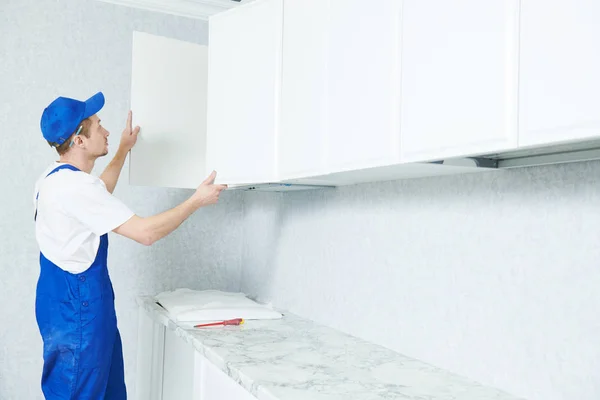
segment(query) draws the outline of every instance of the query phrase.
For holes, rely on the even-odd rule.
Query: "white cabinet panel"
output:
[[[596,0],[521,0],[520,87],[520,126],[519,145],[526,146],[557,142],[563,142],[600,136],[600,2]]]
[[[329,172],[377,166],[398,162],[399,157],[399,118],[401,27],[401,0],[372,0],[367,3],[360,0],[330,0],[327,71],[328,87],[328,138],[327,159]]]
[[[193,347],[175,334],[174,331],[167,330],[165,336],[163,378],[163,391],[162,400],[180,399],[185,400],[193,398],[194,381],[195,353]]]
[[[218,171],[217,181],[223,183],[256,183],[276,180],[276,137],[279,127],[279,112],[280,108],[283,0],[259,0],[211,17],[209,23],[209,72],[208,95],[208,168]]]
[[[309,176],[323,173],[325,168],[325,154],[327,145],[326,110],[327,100],[326,96],[327,42],[326,32],[328,20],[329,0],[284,0],[283,54],[281,128],[279,134],[278,168],[281,179],[288,179],[300,176]]]
[[[195,352],[196,361],[195,363],[196,367],[200,366],[200,369],[196,368],[196,373],[195,380],[200,382],[200,388],[201,394],[198,400],[257,400],[254,396],[206,359],[200,353]]]
[[[514,148],[517,146],[518,46],[518,0],[460,0],[456,1],[436,0],[406,0],[403,7],[401,141],[402,162],[427,161]]]
[[[138,317],[137,363],[136,374],[136,400],[163,400],[162,395],[164,349],[165,339],[165,329],[164,325],[157,323],[141,308]]]
[[[130,153],[130,184],[141,185],[186,188],[196,188],[208,174],[205,168],[206,156],[206,106],[208,55],[207,46],[200,45],[138,32],[133,32],[131,106],[135,124],[141,127],[137,143]]]

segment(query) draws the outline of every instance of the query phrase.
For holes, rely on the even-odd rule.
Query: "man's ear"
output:
[[[74,145],[81,147],[84,147],[84,142],[82,137],[80,136],[82,135],[76,135],[73,139]]]

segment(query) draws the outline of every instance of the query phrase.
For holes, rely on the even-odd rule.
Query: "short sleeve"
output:
[[[96,178],[95,180],[87,180],[76,185],[71,186],[71,190],[67,190],[63,191],[61,202],[65,213],[73,217],[89,228],[93,232],[97,235],[103,235],[117,228],[134,216],[134,213],[122,202],[106,190],[105,186],[101,180]]]

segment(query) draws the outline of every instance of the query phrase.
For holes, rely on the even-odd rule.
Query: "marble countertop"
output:
[[[181,326],[171,319],[165,309],[158,305],[153,297],[139,297],[138,303],[155,321],[164,325],[186,341],[216,366],[260,400],[387,400],[391,399],[414,400],[520,400],[514,396],[493,388],[486,387],[441,369],[305,319],[286,313],[282,320],[248,321],[243,325],[204,329],[194,329]]]

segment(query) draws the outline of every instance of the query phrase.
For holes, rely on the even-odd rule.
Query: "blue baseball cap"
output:
[[[62,145],[76,130],[82,121],[99,112],[105,104],[105,99],[102,92],[98,92],[87,100],[83,101],[64,97],[59,97],[52,102],[44,111],[42,115],[40,124],[43,136],[48,141],[57,145]]]

